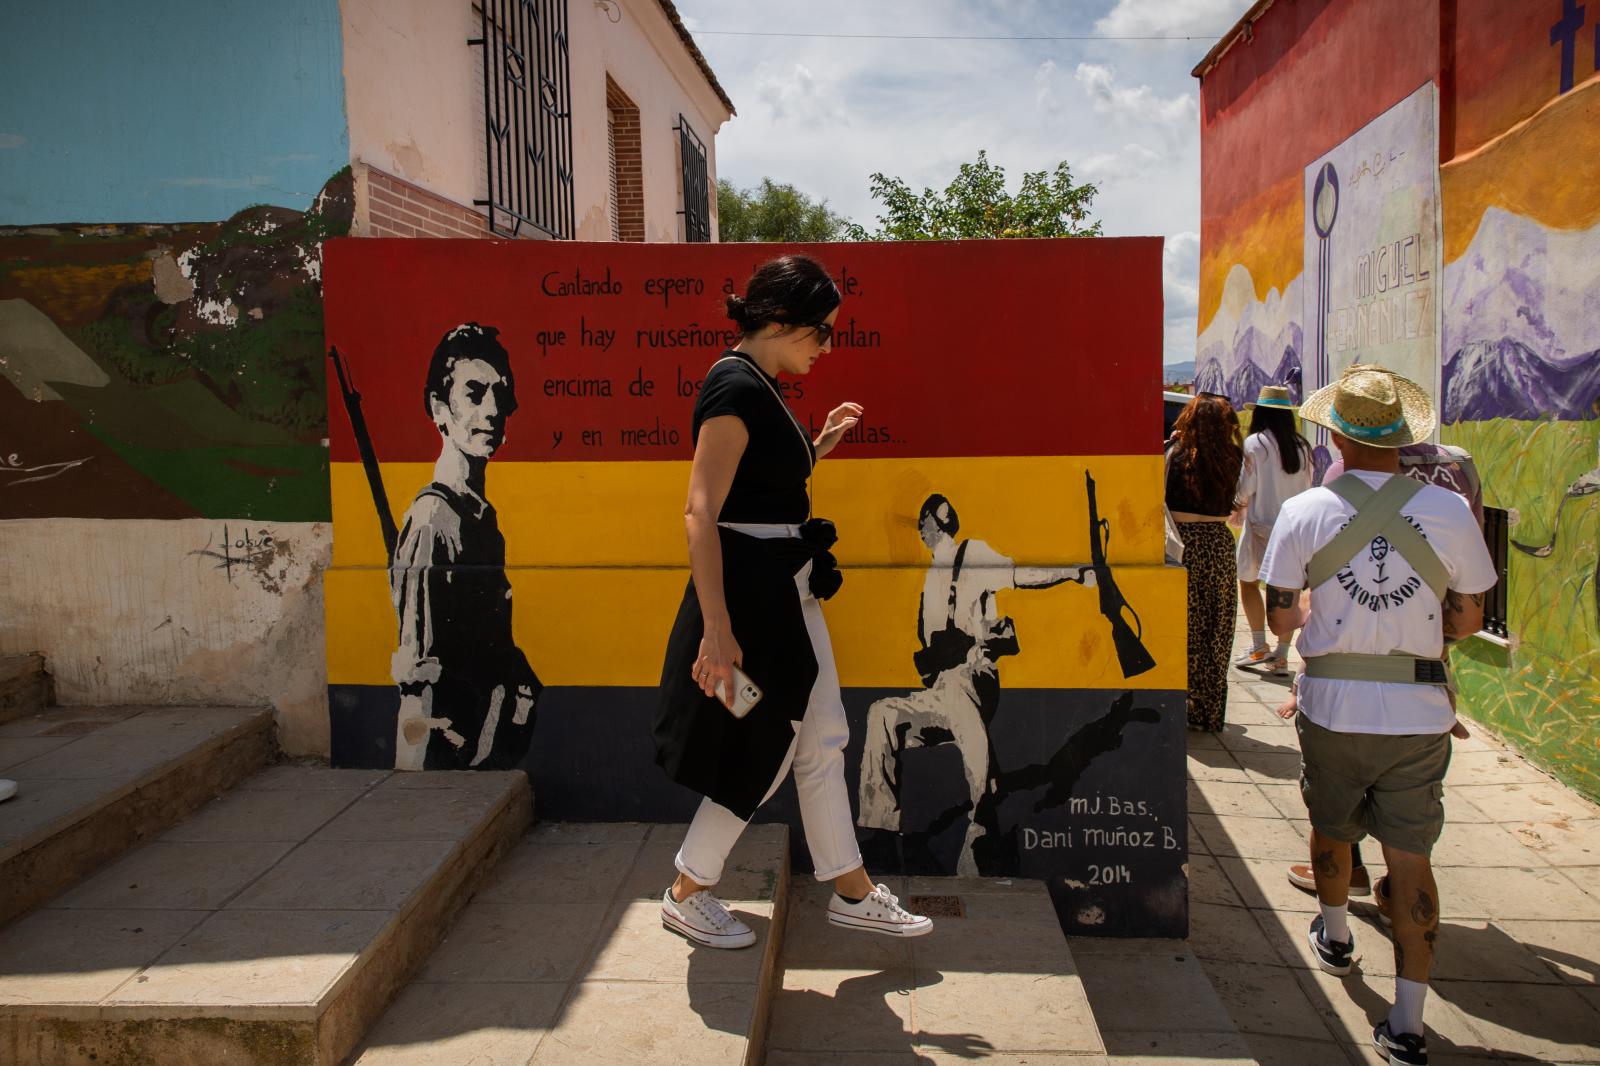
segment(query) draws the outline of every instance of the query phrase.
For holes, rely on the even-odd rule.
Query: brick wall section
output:
[[[486,216],[369,166],[366,170],[368,183],[369,222],[368,235],[378,237],[486,238],[491,236]]]
[[[624,242],[643,242],[645,238],[642,155],[639,110],[633,102],[608,75],[607,80],[607,105],[613,116],[616,147],[619,212],[619,239]]]

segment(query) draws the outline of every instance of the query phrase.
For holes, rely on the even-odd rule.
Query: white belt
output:
[[[800,538],[800,527],[796,524],[719,522],[718,526],[760,539]]]

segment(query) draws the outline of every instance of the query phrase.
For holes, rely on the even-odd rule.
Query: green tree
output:
[[[840,239],[846,221],[829,209],[826,200],[814,201],[791,184],[779,184],[765,177],[755,189],[740,190],[727,180],[719,180],[717,190],[720,239],[725,242],[826,242]]]
[[[913,240],[1036,237],[1099,236],[1102,223],[1088,220],[1090,206],[1099,189],[1093,182],[1075,183],[1067,162],[1059,162],[1053,171],[1026,172],[1016,195],[1007,192],[1004,169],[990,163],[981,149],[975,162],[961,164],[956,178],[942,191],[929,187],[917,195],[904,180],[875,172],[869,177],[872,198],[884,204],[874,233],[852,222],[844,229],[847,240]]]

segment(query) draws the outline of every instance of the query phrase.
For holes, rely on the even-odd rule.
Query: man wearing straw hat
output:
[[[1450,758],[1450,730],[1456,725],[1444,644],[1475,633],[1482,622],[1483,594],[1495,584],[1496,573],[1474,517],[1460,495],[1401,476],[1398,449],[1430,437],[1436,423],[1432,404],[1419,385],[1378,366],[1358,364],[1304,401],[1301,418],[1330,429],[1347,473],[1285,502],[1262,561],[1269,626],[1280,637],[1302,629],[1298,647],[1307,667],[1298,682],[1296,726],[1302,750],[1301,788],[1312,823],[1311,856],[1320,908],[1308,932],[1311,947],[1323,971],[1338,975],[1350,972],[1355,946],[1347,909],[1352,844],[1370,834],[1381,844],[1388,870],[1397,978],[1394,1008],[1374,1031],[1374,1044],[1390,1063],[1414,1066],[1427,1062],[1422,1014],[1441,907],[1428,856],[1443,826],[1442,783]],[[1301,589],[1312,589],[1309,606],[1302,602]]]

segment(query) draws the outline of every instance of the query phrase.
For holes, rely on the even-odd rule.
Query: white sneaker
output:
[[[665,927],[696,943],[715,948],[726,949],[745,948],[755,943],[756,936],[753,930],[731,914],[723,903],[706,890],[699,891],[680,901],[673,900],[670,887],[663,893],[662,920]]]
[[[858,903],[850,903],[834,892],[829,902],[828,917],[830,923],[848,928],[900,937],[916,937],[932,932],[933,922],[925,916],[911,914],[899,905],[898,898],[891,893],[886,885],[879,884],[873,892]]]
[[[10,799],[17,793],[18,787],[16,782],[8,779],[0,779],[0,802]]]

